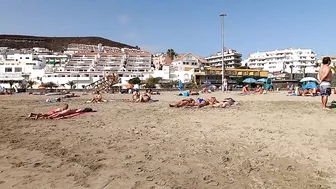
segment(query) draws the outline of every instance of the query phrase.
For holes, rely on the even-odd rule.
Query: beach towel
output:
[[[66,119],[74,117],[85,114],[90,113],[88,112],[78,112],[80,113],[76,113],[61,117],[55,118],[54,119],[54,120],[65,119]]]

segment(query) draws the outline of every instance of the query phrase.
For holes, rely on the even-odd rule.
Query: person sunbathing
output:
[[[46,99],[45,102],[46,103],[52,103],[61,102],[61,98],[57,97],[59,98],[50,99]]]
[[[68,109],[68,104],[65,104],[65,105],[61,107],[54,110],[50,110],[50,111],[44,114],[42,113],[30,113],[28,117],[29,118],[36,119],[41,118],[45,118],[52,115],[63,111]]]
[[[200,107],[198,108],[210,105],[212,103],[211,99],[208,99],[198,98],[196,102],[195,100],[191,98],[187,98],[182,100],[178,102],[177,102],[174,104],[169,104],[170,107]]]
[[[160,95],[160,92],[158,91],[154,91],[151,89],[149,89],[149,93],[152,95]]]
[[[209,101],[210,103],[211,104],[215,104],[219,102],[215,97],[211,97]]]
[[[194,99],[190,98],[185,98],[187,99],[184,99],[173,104],[169,104],[170,107],[184,107],[191,106],[195,106],[196,102]]]
[[[250,92],[248,88],[248,85],[245,85],[242,89],[242,94],[249,94]]]
[[[139,90],[134,90],[132,96],[132,101],[135,102],[139,101],[140,97],[140,93]]]
[[[140,97],[135,101],[138,102],[149,102],[151,99],[151,94],[149,90],[145,90],[147,91],[143,94],[145,95],[140,95]]]
[[[217,107],[226,108],[237,105],[237,102],[231,98],[226,98],[222,101],[212,105],[212,107]]]
[[[63,97],[64,98],[68,98],[79,97],[79,95],[75,95],[75,93],[70,93],[72,94],[68,94]]]
[[[90,108],[86,108],[82,109],[67,109],[57,113],[51,115],[46,118],[50,119],[61,118],[65,116],[67,116],[78,113],[87,112],[92,112],[94,111]]]
[[[257,85],[257,87],[255,91],[254,90],[254,94],[262,94],[263,90],[263,88],[259,85]]]
[[[91,103],[97,103],[102,102],[102,96],[100,92],[98,91],[97,90],[97,94],[91,101]]]
[[[302,93],[302,96],[314,96],[313,93],[313,89],[304,89]]]

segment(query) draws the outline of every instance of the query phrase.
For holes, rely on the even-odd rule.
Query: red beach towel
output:
[[[78,112],[80,113],[76,113],[61,117],[55,118],[54,117],[55,120],[64,119],[75,117],[80,115],[88,113],[89,112]]]

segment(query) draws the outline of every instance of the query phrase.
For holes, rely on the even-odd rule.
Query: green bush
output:
[[[144,83],[146,88],[155,88],[155,85],[159,83],[162,78],[156,78],[150,77],[152,78],[148,78]]]
[[[138,84],[142,83],[141,82],[140,78],[138,77],[137,77],[130,79],[128,82],[128,83],[133,85]]]

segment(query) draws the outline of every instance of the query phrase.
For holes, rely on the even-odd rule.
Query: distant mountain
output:
[[[97,45],[100,43],[104,46],[108,46],[122,48],[137,48],[130,45],[125,44],[113,41],[100,37],[46,37],[38,36],[16,35],[0,35],[0,47],[7,47],[20,49],[21,48],[25,48],[42,47],[47,48],[54,51],[61,51],[66,50],[67,46],[71,43],[75,43],[91,45]]]

